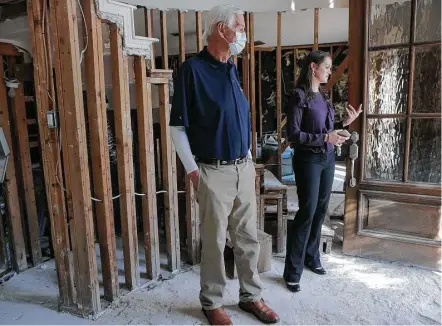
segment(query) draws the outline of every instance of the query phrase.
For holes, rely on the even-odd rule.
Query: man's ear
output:
[[[216,25],[216,29],[219,35],[223,37],[224,37],[226,26],[224,23],[220,22]]]

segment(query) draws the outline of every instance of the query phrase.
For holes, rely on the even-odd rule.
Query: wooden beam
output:
[[[195,194],[194,186],[189,176],[188,177],[181,162],[177,160],[177,170],[178,175],[185,175],[185,186],[186,208],[186,222],[187,238],[188,262],[193,265],[200,263],[200,247],[199,220],[198,211]],[[180,66],[185,60],[184,15],[185,13],[179,12],[178,16],[180,51]],[[201,12],[196,12],[197,45],[198,51],[201,51],[202,47],[202,39]]]
[[[201,259],[201,244],[200,225],[200,221],[197,201],[196,198],[196,193],[192,182],[190,176],[186,175],[185,181],[186,191],[186,217],[187,235],[188,257],[188,262],[193,265],[200,263]]]
[[[315,8],[314,11],[314,39],[313,48],[314,50],[318,50],[319,46],[319,37],[318,39],[319,31],[319,8]]]
[[[74,252],[74,260],[76,276],[76,284],[78,307],[79,312],[84,315],[96,314],[101,308],[98,281],[91,199],[89,170],[82,88],[78,33],[77,4],[77,0],[49,0],[50,5],[52,29],[55,30],[54,49],[56,63],[56,74],[58,95],[58,105],[61,125],[62,143],[64,158],[65,175],[69,185],[68,192],[72,199],[73,207],[73,214],[70,225],[72,232],[71,236]]]
[[[369,8],[370,5],[368,0],[349,0],[349,41],[348,56],[349,60],[348,69],[349,78],[348,83],[348,101],[351,105],[356,106],[363,102],[364,94],[364,80],[366,80],[366,63],[364,59],[366,46]],[[359,191],[358,187],[346,187],[344,219],[344,231],[343,252],[351,251],[351,247],[355,240],[358,221],[358,201]],[[363,164],[363,155],[361,155],[361,160],[356,160],[354,168],[355,176],[358,180],[362,176]],[[365,118],[361,116],[358,120],[361,123],[355,123],[349,126],[349,131],[357,131],[359,134],[364,129],[363,125]],[[364,143],[365,134],[360,134],[361,138],[360,142],[362,145],[359,153],[365,153]],[[347,166],[347,176],[346,181],[347,183],[350,169],[350,163],[348,159]],[[363,115],[365,115],[367,110],[363,110]]]
[[[167,78],[159,77],[147,77],[147,82],[153,84],[157,85],[162,84],[167,84],[171,81]]]
[[[244,93],[245,96],[248,101],[250,100],[249,95],[249,77],[250,79],[249,72],[249,44],[250,42],[249,37],[250,33],[249,29],[250,27],[249,18],[249,14],[247,11],[245,14],[245,22],[246,28],[245,28],[247,40],[247,43],[245,48],[242,53],[242,85]]]
[[[181,11],[178,11],[178,18],[179,38],[179,63],[182,64],[185,60],[185,30],[184,23],[185,13]]]
[[[140,175],[141,190],[144,195],[142,198],[142,208],[146,270],[148,278],[155,279],[160,275],[160,264],[158,220],[157,211],[156,189],[155,168],[155,157],[153,127],[152,89],[151,84],[146,81],[146,63],[144,58],[139,56],[134,58],[135,78],[137,109],[138,137],[139,147]]]
[[[282,38],[282,16],[281,12],[277,12],[277,39],[276,62],[276,103],[277,109],[276,116],[277,124],[278,146],[277,157],[278,171],[277,176],[281,181],[282,175],[282,156],[281,140],[282,132],[281,125],[282,103],[281,93],[282,63],[281,36]]]
[[[145,28],[145,36],[153,38],[154,36],[154,9],[150,9],[144,8]],[[152,46],[151,51],[151,56],[150,61],[151,65],[151,69],[155,69],[155,48],[156,47]]]
[[[292,50],[293,48],[300,49],[313,48],[314,44],[303,44],[301,45],[291,45],[281,46],[282,50]],[[347,43],[343,42],[340,42],[336,43],[324,43],[318,44],[322,47],[337,46],[347,46]],[[270,47],[256,46],[254,51],[258,51],[269,52],[274,51],[276,47]]]
[[[23,231],[21,210],[20,209],[20,199],[18,191],[16,170],[15,161],[15,155],[12,140],[11,120],[9,114],[6,84],[0,81],[0,126],[3,130],[10,150],[10,154],[6,171],[5,179],[6,189],[5,194],[9,217],[8,222],[10,228],[11,242],[13,255],[12,259],[13,267],[16,271],[20,272],[27,269],[27,264],[26,249]],[[0,55],[0,76],[4,76],[3,60],[3,56]]]
[[[161,43],[162,63],[162,68],[167,70],[169,66],[168,61],[168,50],[167,29],[167,12],[165,11],[160,11],[160,15],[161,37]]]
[[[250,58],[249,62],[250,66],[249,73],[250,101],[251,115],[252,142],[251,146],[253,146],[251,150],[253,159],[257,160],[256,159],[257,136],[256,129],[256,101],[255,78],[255,62],[254,39],[254,14],[250,12],[249,19],[249,52]]]
[[[334,51],[333,55],[332,53],[332,57],[333,59],[337,58],[338,55],[344,50],[346,46],[344,45],[342,45],[338,47],[336,51]]]
[[[346,57],[342,62],[340,65],[332,75],[328,82],[327,81],[326,87],[328,90],[332,89],[333,85],[340,79],[342,75],[348,67],[349,63],[349,56],[346,56]]]
[[[25,97],[24,94],[23,83],[21,82],[15,91],[15,95],[11,100],[12,108],[12,112],[19,151],[17,157],[19,158],[22,184],[24,192],[25,202],[26,219],[24,219],[26,226],[30,251],[31,260],[34,266],[42,263],[42,254],[40,246],[38,217],[33,176],[29,142],[28,127],[27,123]],[[15,57],[9,58],[9,69],[10,77],[13,79],[15,67]]]
[[[8,56],[22,56],[22,53],[18,51],[16,47],[14,45],[7,43],[0,42],[0,55],[7,57]]]
[[[139,271],[137,231],[135,208],[135,197],[133,169],[132,144],[132,132],[130,112],[128,75],[128,66],[127,57],[123,56],[122,38],[118,31],[117,27],[113,25],[111,28],[111,45],[113,96],[113,101],[115,121],[116,143],[117,151],[119,191],[121,195],[120,200],[120,208],[122,235],[124,262],[124,269],[126,285],[129,289],[135,288],[139,282]]]
[[[55,108],[55,102],[50,101],[48,89],[51,89],[51,98],[55,99],[53,83],[52,74],[46,73],[52,70],[52,66],[47,64],[52,62],[51,51],[46,52],[45,47],[46,41],[50,35],[44,32],[48,24],[43,25],[43,11],[48,22],[48,9],[42,10],[47,1],[40,0],[27,0],[28,18],[30,32],[30,38],[32,46],[37,119],[39,130],[41,148],[42,164],[44,173],[48,213],[51,225],[51,236],[57,274],[58,279],[59,299],[61,307],[72,307],[76,301],[76,294],[73,281],[73,269],[70,254],[69,232],[67,226],[65,199],[65,194],[63,190],[63,180],[57,180],[57,175],[61,175],[61,161],[59,157],[57,137],[59,130],[47,128],[47,112]]]
[[[262,142],[263,133],[262,116],[262,67],[262,56],[261,52],[259,52],[258,71],[258,107],[259,115],[258,113],[259,119],[259,136]]]
[[[161,84],[159,87],[160,109],[161,148],[163,185],[166,192],[164,202],[165,212],[166,237],[168,256],[168,264],[171,271],[174,271],[180,268],[180,247],[177,192],[176,165],[176,153],[171,141],[170,129],[168,125],[169,121],[170,110],[169,99],[169,84]]]
[[[118,272],[116,261],[116,245],[112,193],[109,154],[107,120],[105,92],[105,82],[102,39],[102,21],[97,15],[94,2],[89,0],[82,0],[83,9],[88,30],[88,47],[85,53],[85,72],[87,92],[87,106],[91,151],[91,159],[94,197],[98,198],[101,202],[95,202],[96,215],[103,279],[104,295],[107,300],[112,301],[117,298],[119,289]]]
[[[196,14],[196,27],[197,45],[197,51],[200,52],[203,48],[203,41],[202,37],[203,34],[202,29],[203,31],[202,22],[202,13],[199,11],[197,11]]]

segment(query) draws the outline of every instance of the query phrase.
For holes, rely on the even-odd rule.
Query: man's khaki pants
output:
[[[234,165],[215,165],[199,164],[198,200],[200,209],[202,246],[201,267],[201,284],[200,299],[202,307],[207,310],[214,309],[222,306],[222,300],[226,282],[224,259],[224,250],[226,243],[227,230],[229,230],[234,247],[234,254],[240,285],[240,301],[256,301],[261,299],[261,284],[257,270],[257,266],[259,251],[259,243],[257,239],[257,220],[255,186],[255,171],[253,162],[249,160],[245,163]]]

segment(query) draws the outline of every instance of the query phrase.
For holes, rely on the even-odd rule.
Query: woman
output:
[[[348,116],[344,122],[334,124],[334,117],[335,111],[326,94],[321,88],[321,83],[327,83],[328,78],[331,74],[332,62],[330,55],[322,51],[312,51],[305,59],[295,89],[288,103],[288,116],[287,133],[289,141],[295,149],[293,160],[293,167],[297,184],[297,190],[299,202],[299,209],[290,229],[287,233],[287,248],[284,275],[284,279],[289,290],[295,292],[300,291],[300,281],[304,265],[317,274],[327,274],[320,261],[319,247],[321,234],[321,229],[327,209],[333,183],[335,166],[334,155],[334,145],[341,145],[347,138],[339,135],[337,129],[341,129],[352,123],[362,111],[360,106],[358,110],[349,105],[347,109]]]

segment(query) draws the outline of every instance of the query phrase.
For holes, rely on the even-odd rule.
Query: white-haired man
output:
[[[214,7],[207,15],[204,35],[207,45],[199,54],[183,63],[178,73],[175,83],[170,122],[172,137],[178,154],[187,172],[196,186],[202,224],[202,243],[200,300],[204,313],[211,325],[230,325],[231,321],[222,307],[222,301],[226,280],[223,254],[228,230],[234,246],[235,261],[240,284],[239,307],[243,310],[253,314],[264,323],[274,323],[279,321],[278,315],[265,304],[261,297],[262,288],[257,269],[259,251],[256,224],[255,171],[250,153],[251,127],[248,104],[240,85],[237,70],[230,57],[239,54],[246,44],[244,13],[234,6],[224,5]]]

